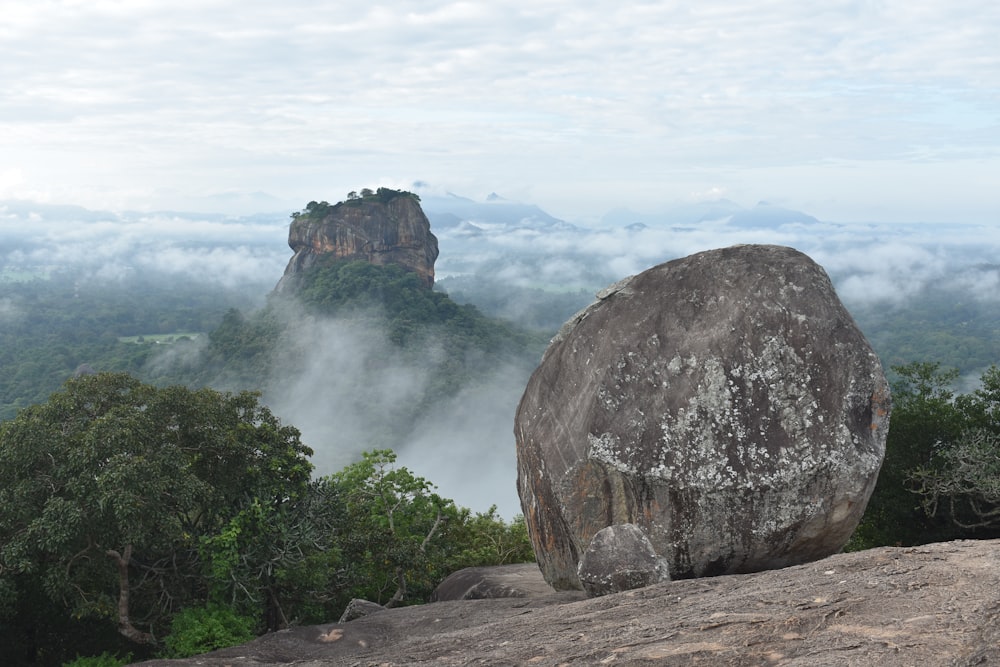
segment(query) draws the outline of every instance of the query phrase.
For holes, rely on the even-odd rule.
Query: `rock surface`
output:
[[[839,667],[944,667],[1000,664],[1000,540],[940,543],[914,548],[883,548],[835,556],[813,563],[758,573],[669,582],[604,597],[580,600],[581,593],[553,593],[544,597],[456,601],[384,610],[349,623],[296,628],[263,636],[249,644],[183,660],[146,662],[146,667],[256,667],[294,664],[298,667],[437,665],[609,665]]]
[[[672,579],[757,571],[806,562],[837,552],[849,539],[873,489],[882,460],[889,416],[889,390],[878,358],[837,297],[825,271],[801,252],[779,246],[737,246],[705,252],[660,265],[606,289],[597,302],[573,318],[554,338],[526,388],[516,415],[519,494],[535,552],[546,580],[558,590],[579,589],[578,562],[595,534],[609,525],[638,524],[668,564]]]
[[[430,232],[430,224],[417,199],[408,193],[399,193],[386,201],[376,198],[349,200],[331,207],[327,206],[319,213],[299,215],[291,223],[288,242],[294,254],[276,288],[277,292],[286,291],[294,282],[294,276],[308,269],[321,260],[350,259],[364,260],[377,265],[397,264],[417,274],[429,289],[434,283],[434,265],[439,252],[437,238]]]

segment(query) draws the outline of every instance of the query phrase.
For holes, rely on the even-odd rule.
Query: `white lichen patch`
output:
[[[635,474],[636,471],[632,459],[636,451],[633,447],[627,445],[622,448],[620,438],[610,433],[603,433],[599,434],[588,434],[588,458],[608,464],[619,472]]]
[[[588,435],[588,457],[603,462],[620,471],[664,483],[716,492],[725,489],[781,488],[793,495],[822,469],[867,470],[871,462],[846,457],[842,445],[851,442],[852,435],[844,422],[832,428],[824,427],[816,385],[806,362],[780,334],[759,338],[757,348],[738,357],[743,361],[728,365],[720,357],[691,355],[649,359],[635,351],[623,354],[614,365],[611,377],[597,390],[602,409],[618,414],[617,426],[611,432]],[[647,415],[648,410],[625,410],[634,386],[640,383],[667,393],[687,384],[691,395],[673,409]],[[656,434],[654,451],[650,451],[649,428]],[[648,349],[660,343],[647,339]],[[817,449],[817,442],[834,443]]]

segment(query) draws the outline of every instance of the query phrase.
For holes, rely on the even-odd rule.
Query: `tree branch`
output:
[[[419,548],[421,553],[426,553],[426,548],[435,533],[444,519],[444,516],[439,507],[435,521],[430,530],[423,540]]]

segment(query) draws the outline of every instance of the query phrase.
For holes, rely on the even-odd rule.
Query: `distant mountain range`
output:
[[[808,225],[818,223],[818,219],[806,213],[762,202],[751,208],[746,208],[728,199],[669,206],[653,213],[638,213],[627,208],[615,208],[601,218],[601,226],[634,229],[682,225],[689,226],[707,222],[724,222],[736,228],[772,229],[791,224]],[[470,236],[491,228],[512,229],[524,228],[549,231],[578,229],[575,225],[552,216],[536,205],[513,202],[492,192],[484,201],[478,201],[448,192],[445,196],[421,196],[421,206],[435,229],[455,230]]]
[[[493,192],[482,202],[449,193],[443,196],[421,196],[421,206],[434,228],[454,228],[466,223],[480,229],[492,226],[501,226],[505,228],[564,229],[573,229],[573,225],[550,215],[536,205],[513,202],[505,199]]]

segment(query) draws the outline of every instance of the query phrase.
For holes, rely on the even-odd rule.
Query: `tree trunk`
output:
[[[395,569],[397,588],[392,598],[384,605],[387,608],[393,608],[397,606],[402,602],[406,595],[407,588],[406,583],[405,572],[403,568],[398,565]]]
[[[107,550],[106,554],[114,560],[118,568],[119,575],[118,630],[120,634],[132,641],[141,644],[154,644],[156,640],[152,634],[137,629],[132,623],[130,617],[130,600],[129,563],[131,559],[132,545],[127,545],[122,554],[112,549]]]

